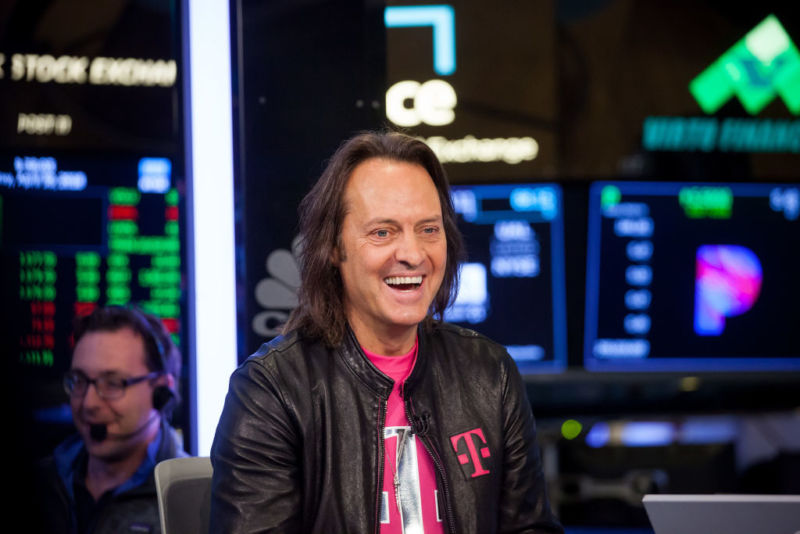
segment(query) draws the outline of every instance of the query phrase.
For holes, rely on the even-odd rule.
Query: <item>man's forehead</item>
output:
[[[75,345],[72,357],[72,368],[90,369],[96,372],[123,372],[133,370],[147,370],[146,352],[144,340],[139,333],[128,327],[112,331],[102,330],[86,332]]]
[[[441,214],[441,202],[439,192],[435,183],[425,168],[415,163],[374,158],[361,163],[353,172],[346,183],[342,198],[345,215],[356,208],[364,214],[369,211],[369,218],[385,216],[392,219],[391,211],[401,208],[402,203],[409,203],[402,209],[415,208],[428,211],[422,216],[431,217]]]

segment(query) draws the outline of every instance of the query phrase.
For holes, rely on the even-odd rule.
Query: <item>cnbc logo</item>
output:
[[[736,95],[748,114],[756,115],[777,97],[781,98],[791,113],[797,115],[800,111],[800,53],[775,15],[770,15],[748,33],[694,79],[690,83],[689,90],[705,113],[713,114]]]

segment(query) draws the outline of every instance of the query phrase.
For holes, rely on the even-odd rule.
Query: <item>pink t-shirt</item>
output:
[[[437,502],[438,494],[434,464],[423,444],[411,431],[400,390],[402,384],[410,374],[415,364],[417,348],[416,344],[409,353],[399,356],[384,356],[364,351],[371,362],[395,382],[388,400],[384,433],[385,456],[384,461],[384,476],[380,515],[380,534],[428,533],[444,533],[443,522],[439,515]],[[402,498],[397,500],[395,491],[396,483]],[[401,447],[403,451],[397,463],[398,452]]]

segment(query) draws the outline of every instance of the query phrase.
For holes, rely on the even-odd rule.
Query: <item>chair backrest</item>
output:
[[[156,465],[154,474],[157,493],[162,534],[195,534],[208,532],[212,469],[209,457],[182,457],[162,461]]]

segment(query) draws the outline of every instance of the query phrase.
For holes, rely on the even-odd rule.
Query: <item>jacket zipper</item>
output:
[[[450,501],[450,492],[442,462],[431,441],[426,437],[418,435],[424,447],[432,459],[442,482],[442,490],[445,506],[445,518],[447,526],[447,530],[452,534],[456,534],[454,524],[452,507]],[[405,382],[401,386],[401,396],[404,400],[404,407],[407,418],[413,429],[413,417],[414,413],[411,407],[411,401],[405,397]]]
[[[374,515],[375,523],[374,534],[379,534],[380,528],[380,521],[381,501],[385,464],[384,466],[385,450],[385,441],[384,437],[385,429],[385,420],[388,407],[388,397],[383,403],[382,409],[379,418],[378,430],[379,436],[379,447],[378,462],[379,460],[377,491],[376,497],[375,516]]]

